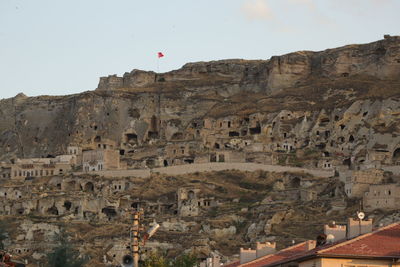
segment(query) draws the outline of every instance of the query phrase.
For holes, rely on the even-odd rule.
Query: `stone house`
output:
[[[397,184],[384,184],[380,185],[370,185],[368,191],[364,193],[363,200],[363,206],[366,211],[372,211],[376,209],[389,210],[394,210],[398,209],[398,206],[400,202],[400,186]]]
[[[177,203],[178,215],[184,217],[188,217],[197,216],[199,215],[198,196],[200,192],[200,189],[196,188],[188,188],[184,187],[186,188],[179,188],[177,192]]]
[[[196,150],[199,146],[199,144],[195,142],[179,142],[175,143],[170,143],[166,145],[165,149],[165,153],[163,161],[163,166],[167,166],[184,164],[193,163],[195,159],[195,154]]]
[[[2,165],[4,166],[0,166],[0,179],[7,179],[11,178],[11,166]]]
[[[221,150],[211,153],[210,152],[210,157],[209,161],[212,162],[246,162],[246,154],[242,152],[233,150]]]
[[[217,206],[217,203],[214,198],[208,198],[200,195],[200,189],[196,188],[188,187],[183,187],[178,189],[177,194],[177,210],[178,208],[177,214],[182,217],[188,217],[199,216],[202,209],[207,209],[211,207]]]
[[[120,154],[118,150],[111,150],[97,149],[95,150],[83,151],[82,159],[83,167],[83,171],[88,172],[94,171],[111,170],[115,170],[120,169]]]
[[[345,185],[345,192],[348,197],[357,197],[361,198],[368,189],[370,185],[377,184],[381,184],[384,178],[384,171],[379,169],[369,169],[365,170],[354,171],[350,177],[346,178]]]
[[[69,160],[62,157],[54,158],[46,158],[18,159],[15,163],[11,165],[11,179],[24,179],[27,177],[37,177],[57,175],[62,175],[68,173],[71,169],[71,161]]]
[[[81,165],[82,163],[82,148],[77,146],[68,146],[67,149],[67,153],[68,155],[72,155],[74,156],[73,161],[74,159],[73,164],[76,165]]]
[[[327,169],[329,170],[334,169],[333,163],[332,160],[328,159],[323,159],[318,161],[318,167],[322,169]]]

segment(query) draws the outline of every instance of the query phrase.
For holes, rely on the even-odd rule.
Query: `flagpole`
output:
[[[159,73],[159,65],[160,57],[158,57],[157,62],[157,73]]]

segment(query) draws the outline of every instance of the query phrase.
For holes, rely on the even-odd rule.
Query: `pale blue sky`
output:
[[[187,62],[216,60],[230,58],[267,59],[272,56],[300,50],[321,50],[354,43],[366,43],[381,39],[385,33],[399,36],[400,24],[400,0],[157,0],[0,0],[0,98],[11,97],[22,91],[29,96],[42,95],[59,95],[75,93],[96,89],[99,77],[114,74],[121,75],[134,69],[157,70],[157,52],[161,51],[166,55],[160,62],[160,72],[179,68]]]

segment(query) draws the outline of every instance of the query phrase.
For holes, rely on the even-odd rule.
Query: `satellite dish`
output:
[[[365,213],[363,212],[358,212],[357,215],[360,220],[363,220],[365,217]]]
[[[333,243],[335,240],[335,236],[332,234],[328,234],[327,237],[327,242],[329,243]]]

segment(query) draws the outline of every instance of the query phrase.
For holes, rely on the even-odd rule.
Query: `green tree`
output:
[[[145,261],[143,265],[145,267],[167,267],[171,266],[171,261],[163,255],[158,254],[154,253],[151,253],[150,255]]]
[[[145,267],[192,267],[197,266],[198,260],[197,262],[197,257],[193,254],[183,254],[174,259],[169,259],[164,255],[163,255],[152,253],[146,260],[143,265]]]
[[[6,240],[8,236],[7,231],[7,223],[4,221],[0,221],[0,249],[4,249],[4,246],[3,241]]]
[[[47,257],[49,267],[80,267],[84,266],[87,261],[87,257],[80,257],[79,253],[71,244],[68,240],[66,233],[63,231],[55,238],[59,243],[59,245],[53,249],[53,250]]]
[[[173,266],[182,267],[192,267],[197,266],[198,261],[196,256],[193,254],[182,254],[174,260],[174,262]]]

